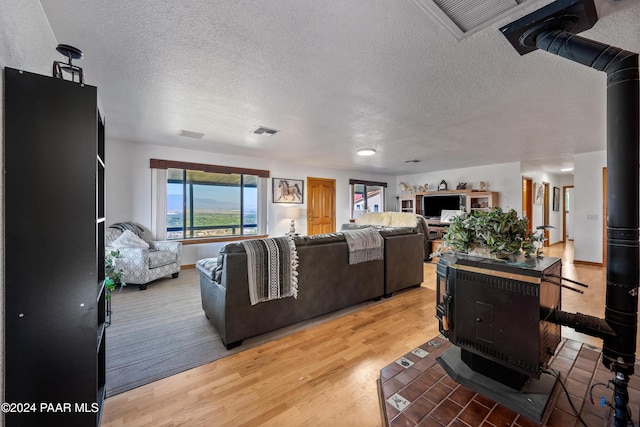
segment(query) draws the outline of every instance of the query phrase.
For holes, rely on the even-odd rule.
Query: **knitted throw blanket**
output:
[[[353,265],[364,262],[383,259],[384,253],[384,241],[379,232],[372,228],[363,228],[365,229],[347,230],[343,231],[349,250],[349,264]]]
[[[293,296],[297,299],[298,287],[297,275],[298,257],[295,245],[292,238],[288,236],[284,237],[248,240],[242,242],[247,255],[249,291],[251,305],[266,301]]]

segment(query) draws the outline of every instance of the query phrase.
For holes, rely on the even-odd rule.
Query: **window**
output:
[[[350,180],[351,194],[351,218],[354,218],[365,212],[383,212],[385,209],[385,192],[387,184],[386,183],[357,180]]]
[[[255,236],[263,233],[266,226],[266,200],[265,185],[261,185],[261,178],[268,177],[268,171],[264,171],[187,163],[156,160],[152,159],[152,168],[163,169],[164,186],[165,196],[157,198],[159,205],[157,214],[160,224],[164,224],[165,239],[211,239],[238,236]],[[162,183],[158,181],[157,185],[159,190]]]

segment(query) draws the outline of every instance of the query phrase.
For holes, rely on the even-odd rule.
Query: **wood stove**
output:
[[[461,254],[447,254],[442,257],[437,266],[437,314],[441,332],[453,344],[461,348],[463,359],[473,369],[519,390],[529,378],[540,378],[540,366],[547,363],[561,339],[560,326],[541,317],[541,313],[551,313],[561,308],[560,287],[545,278],[561,276],[561,260],[557,258],[519,257],[510,261],[484,259]]]
[[[561,309],[561,291],[557,278],[562,276],[562,264],[559,258],[514,256],[507,260],[493,260],[461,254],[443,254],[437,265],[436,310],[440,331],[454,346],[437,360],[455,380],[538,422],[543,421],[544,411],[556,379],[549,377],[540,380],[542,368],[550,359],[561,340],[560,325],[554,322],[554,313]]]

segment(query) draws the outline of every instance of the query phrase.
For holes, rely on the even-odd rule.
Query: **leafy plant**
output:
[[[118,286],[123,287],[127,284],[122,280],[123,274],[123,269],[117,266],[117,259],[122,257],[119,250],[113,250],[107,252],[105,255],[105,276],[104,283],[106,291],[105,294],[105,299],[110,300],[112,291],[114,291]]]
[[[438,250],[433,256],[439,256],[444,252],[449,251],[467,253],[476,248],[487,248],[491,254],[497,257],[524,252],[527,255],[535,254],[540,255],[540,249],[533,243],[542,241],[544,237],[528,231],[528,221],[526,217],[519,218],[515,210],[504,211],[497,207],[487,212],[481,211],[472,211],[453,218],[446,232],[443,237],[443,241]]]

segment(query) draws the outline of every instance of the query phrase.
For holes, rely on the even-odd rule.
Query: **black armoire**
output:
[[[99,110],[96,87],[12,69],[5,67],[5,191],[5,400],[17,410],[5,414],[6,427],[51,425],[84,426],[99,425],[104,398],[105,363],[104,240],[104,175],[104,121]]]

